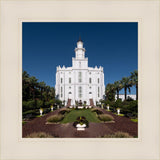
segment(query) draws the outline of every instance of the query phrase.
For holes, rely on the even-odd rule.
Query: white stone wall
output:
[[[129,97],[132,98],[134,100],[136,100],[136,95],[130,94],[128,94],[127,96],[127,100]],[[125,95],[124,94],[120,94],[119,96],[120,100],[121,98],[123,102],[125,99]],[[115,95],[115,100],[117,100],[117,95]]]
[[[88,67],[88,58],[85,58],[85,49],[81,47],[83,47],[83,42],[79,41],[77,44],[77,48],[75,49],[75,53],[76,57],[72,59],[72,67],[67,67],[63,66],[63,67],[58,66],[57,68],[56,77],[56,87],[55,85],[56,93],[57,97],[61,100],[65,100],[67,104],[68,99],[71,99],[71,104],[73,105],[75,104],[75,100],[82,100],[82,102],[86,101],[89,106],[89,99],[93,97],[94,104],[101,99],[103,99],[104,93],[105,95],[104,76],[103,69],[102,67],[96,68]],[[79,87],[81,87],[82,95],[82,97],[79,97]],[[81,73],[81,81],[79,81],[80,77],[80,71]],[[71,83],[69,83],[69,78],[71,78]],[[91,83],[89,82],[89,78],[91,78]],[[91,93],[91,94],[88,93],[92,92]]]

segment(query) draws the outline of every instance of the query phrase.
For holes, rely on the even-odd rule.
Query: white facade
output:
[[[72,67],[67,67],[63,66],[63,67],[58,66],[57,68],[56,77],[56,86],[55,84],[56,96],[62,101],[66,100],[65,101],[65,105],[67,103],[68,99],[71,99],[71,105],[75,105],[75,101],[79,101],[81,100],[82,102],[86,101],[88,106],[90,103],[89,99],[93,99],[94,104],[101,99],[105,98],[104,97],[105,92],[104,79],[103,67],[100,66],[99,68],[95,67],[96,68],[88,67],[88,58],[85,57],[85,48],[83,48],[83,43],[80,39],[77,43],[77,47],[75,49],[75,58],[72,58]]]
[[[133,98],[131,99],[136,100],[136,95],[130,94],[127,95],[127,100],[129,98]],[[123,94],[119,94],[119,99],[122,99],[123,102],[125,99],[125,95]],[[117,100],[117,95],[115,95],[115,100]]]

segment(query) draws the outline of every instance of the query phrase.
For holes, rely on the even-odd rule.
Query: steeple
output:
[[[77,48],[75,48],[76,59],[84,59],[85,57],[85,48],[83,48],[83,40],[82,42],[81,37],[79,37],[79,40],[77,42]]]

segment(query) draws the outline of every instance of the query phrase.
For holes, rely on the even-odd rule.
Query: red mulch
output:
[[[100,109],[104,112],[102,113],[106,113],[112,115],[114,118],[115,123],[94,123],[90,122],[89,124],[89,128],[85,128],[87,129],[84,131],[77,131],[76,128],[73,127],[73,123],[61,124],[46,124],[46,119],[51,115],[56,114],[60,111],[58,110],[51,112],[46,115],[42,117],[36,118],[29,122],[24,125],[23,124],[22,133],[23,137],[25,137],[29,134],[33,133],[34,132],[44,132],[49,134],[55,137],[66,138],[92,138],[104,136],[106,134],[111,134],[118,131],[126,132],[130,134],[132,136],[137,137],[138,135],[138,123],[132,122],[129,118],[116,115],[103,109]]]

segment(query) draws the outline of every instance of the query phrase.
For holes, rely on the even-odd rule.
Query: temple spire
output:
[[[79,34],[79,38],[78,42],[81,41],[82,43],[81,36]]]

